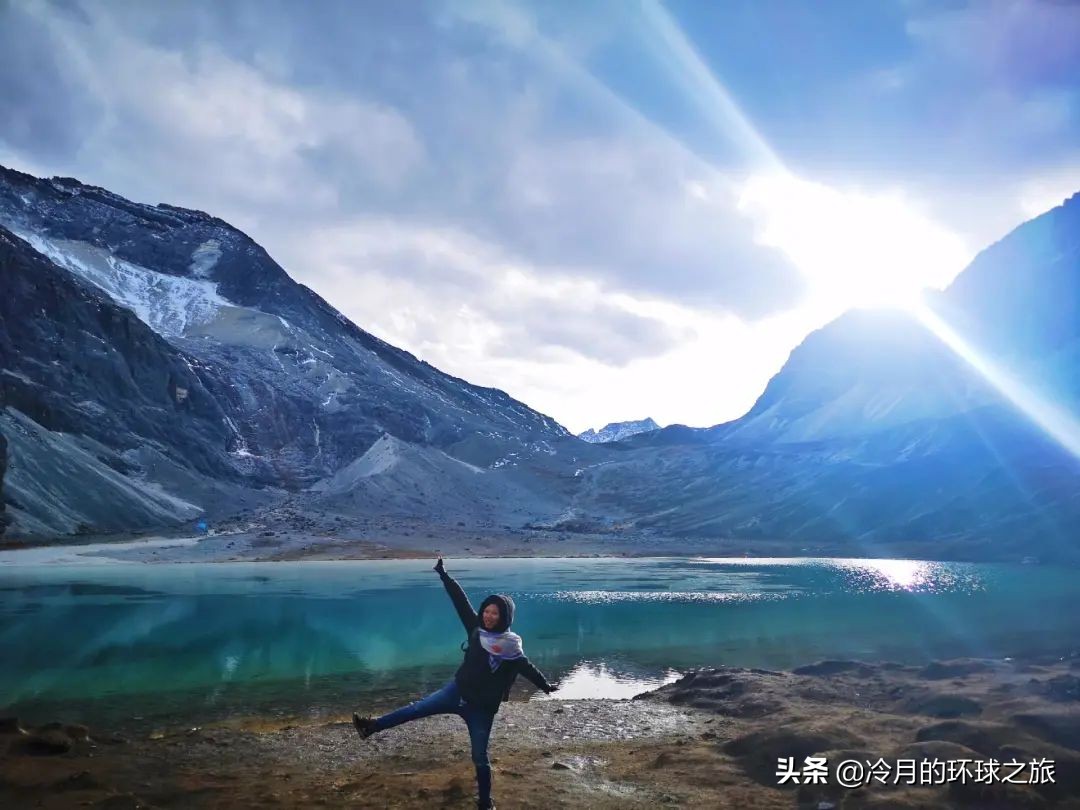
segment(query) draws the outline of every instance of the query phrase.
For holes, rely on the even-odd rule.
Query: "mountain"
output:
[[[441,526],[463,532],[554,531],[654,536],[679,547],[684,536],[788,550],[794,545],[819,553],[986,559],[1078,559],[1080,460],[1051,434],[1080,437],[1080,196],[1023,225],[981,253],[947,290],[930,298],[927,317],[899,311],[855,311],[806,336],[745,416],[710,428],[659,427],[651,419],[615,424],[574,437],[555,421],[501,392],[452,377],[357,327],[309,289],[297,283],[246,235],[208,214],[165,205],[145,206],[64,177],[45,180],[0,168],[0,348],[0,522],[10,536],[35,538],[176,526],[200,517],[292,527],[331,535],[338,524],[392,532],[395,520],[435,538]]]
[[[499,390],[476,386],[451,376],[360,329],[311,290],[293,280],[248,236],[206,213],[163,205],[141,205],[69,178],[45,180],[0,167],[0,272],[6,292],[0,324],[0,392],[8,465],[4,483],[14,534],[49,534],[130,529],[175,523],[241,505],[255,507],[288,492],[299,492],[363,456],[384,434],[476,465],[511,464],[575,440],[562,426]]]
[[[1080,409],[1080,194],[1018,229],[979,254],[948,289],[928,302],[932,314],[953,333],[947,342],[913,314],[897,311],[850,312],[807,337],[793,352],[750,411],[738,420],[706,429],[668,428],[629,439],[618,458],[586,470],[572,508],[583,514],[604,512],[626,526],[665,534],[842,544],[851,552],[899,544],[925,555],[1078,557],[1076,527],[1080,525],[1080,461],[1015,403],[1036,396],[1065,412],[1075,435]],[[994,386],[970,361],[1007,384]]]
[[[901,311],[852,311],[814,333],[798,346],[748,414],[717,433],[730,440],[807,441],[857,435],[929,418],[943,418],[1001,401],[1001,394],[915,315]],[[929,297],[928,308],[982,359],[988,360],[1042,393],[1045,398],[1075,408],[1080,402],[1080,261],[1080,193],[1062,205],[1021,226],[979,254],[944,293]]]
[[[658,430],[660,426],[650,417],[640,420],[609,423],[598,431],[591,428],[582,433],[578,434],[578,438],[590,443],[605,443],[619,441],[641,433]]]

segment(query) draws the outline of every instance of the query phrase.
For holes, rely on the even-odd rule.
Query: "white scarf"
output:
[[[482,646],[489,654],[489,664],[492,671],[498,668],[502,660],[510,660],[524,656],[521,636],[511,631],[493,632],[478,628],[479,639]]]

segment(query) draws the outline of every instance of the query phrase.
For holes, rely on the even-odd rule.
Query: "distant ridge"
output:
[[[640,420],[609,423],[598,431],[591,429],[577,435],[579,439],[592,443],[605,443],[617,441],[642,433],[658,430],[660,426],[650,417]]]

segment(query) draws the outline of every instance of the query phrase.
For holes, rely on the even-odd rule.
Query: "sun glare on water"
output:
[[[963,268],[972,257],[960,238],[914,209],[901,196],[873,195],[843,191],[784,172],[752,176],[743,186],[738,208],[759,223],[758,242],[783,252],[806,277],[812,295],[839,309],[854,307],[886,307],[911,308],[919,302],[921,292],[927,288],[943,289]]]

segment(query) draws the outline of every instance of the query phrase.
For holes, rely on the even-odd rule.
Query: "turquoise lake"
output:
[[[56,719],[118,725],[200,722],[247,714],[330,716],[407,701],[446,682],[460,661],[464,632],[430,561],[377,561],[152,565],[17,565],[0,567],[0,711],[34,722]],[[447,567],[476,605],[490,592],[511,593],[519,608],[513,629],[523,635],[525,652],[547,675],[563,683],[559,697],[626,697],[674,678],[691,667],[715,665],[789,668],[831,657],[916,663],[961,656],[999,657],[1066,653],[1080,646],[1080,593],[1075,570],[1045,566],[948,563],[890,560],[540,558],[447,560]],[[524,696],[532,687],[519,679]]]

